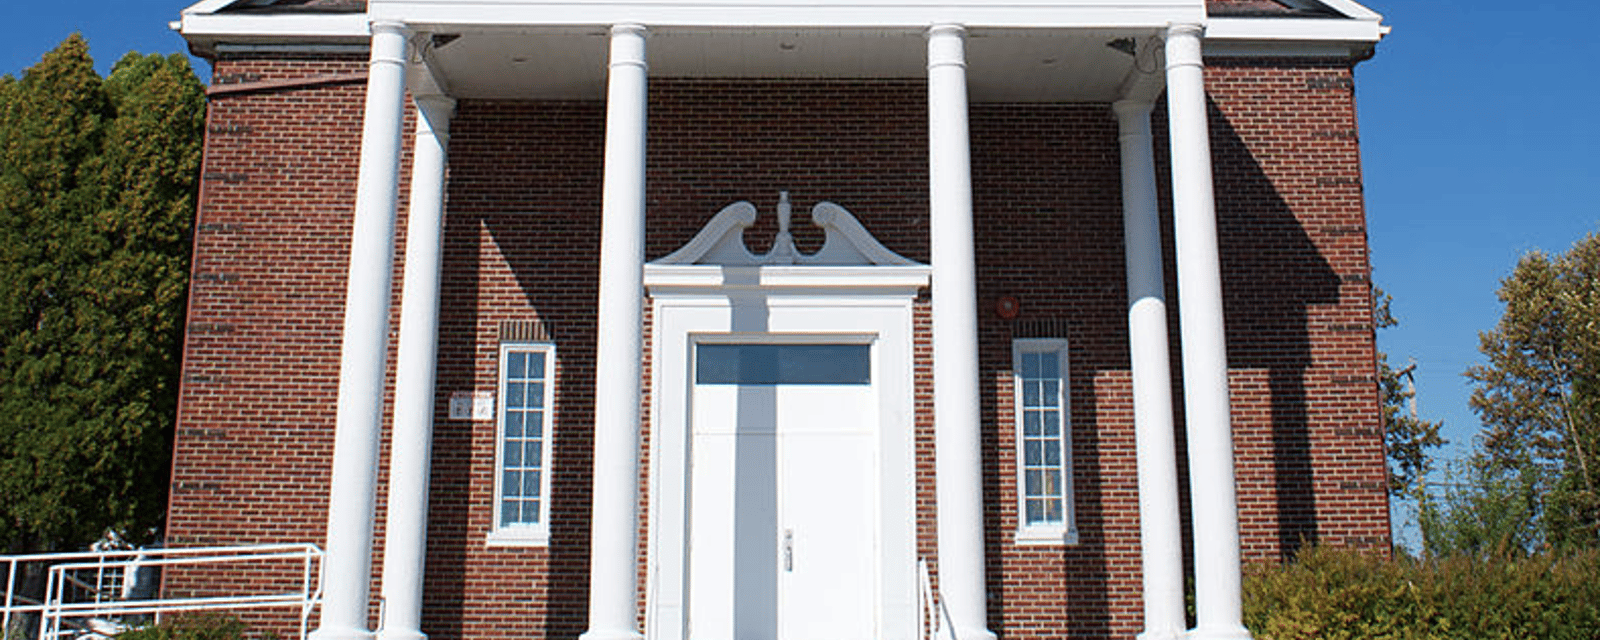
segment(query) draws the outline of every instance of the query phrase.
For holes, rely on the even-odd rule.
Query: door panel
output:
[[[873,637],[877,581],[873,508],[876,501],[875,458],[867,416],[873,416],[869,390],[859,387],[780,387],[779,392],[780,525],[785,540],[793,539],[780,578],[780,639],[785,640],[837,639],[848,640]]]
[[[690,447],[687,602],[689,637],[698,639],[777,640],[850,640],[875,636],[879,588],[876,546],[880,532],[874,515],[878,499],[875,434],[877,411],[872,386],[865,380],[830,385],[812,378],[801,384],[737,384],[735,380],[718,379],[716,383],[695,384],[692,403],[693,431]]]

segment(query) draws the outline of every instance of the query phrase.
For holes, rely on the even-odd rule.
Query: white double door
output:
[[[688,636],[696,640],[856,640],[876,637],[881,596],[878,452],[878,405],[871,380],[847,375],[848,381],[802,375],[802,383],[756,376],[756,381],[732,376],[710,381],[704,375],[693,384],[690,453],[685,600]]]

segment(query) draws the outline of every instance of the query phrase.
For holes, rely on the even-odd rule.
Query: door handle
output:
[[[793,547],[793,529],[785,529],[783,542],[784,550],[784,566],[786,572],[793,572],[793,567],[794,554]]]

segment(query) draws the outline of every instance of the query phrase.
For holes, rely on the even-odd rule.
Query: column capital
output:
[[[1184,66],[1203,67],[1202,46],[1201,40],[1204,32],[1203,25],[1192,23],[1177,23],[1168,26],[1165,37],[1165,49],[1168,70]]]
[[[647,37],[649,34],[649,28],[644,25],[636,23],[619,23],[611,26],[610,33],[612,36],[625,35],[636,35],[640,37]]]
[[[386,64],[404,66],[407,62],[407,54],[411,32],[410,28],[402,22],[386,20],[370,23],[371,39],[369,58],[369,65]]]
[[[622,67],[637,67],[641,69],[648,69],[645,41],[650,31],[643,25],[630,23],[613,25],[610,29],[609,67],[615,69]]]
[[[966,28],[957,24],[936,24],[926,29],[925,36],[928,40],[928,70],[950,66],[964,68],[966,64],[964,46]]]
[[[1198,23],[1170,23],[1167,28],[1166,36],[1169,40],[1175,37],[1186,37],[1188,36],[1199,37],[1203,35],[1205,27]]]
[[[369,28],[373,36],[381,34],[397,34],[409,36],[413,30],[405,23],[399,20],[383,19],[379,20],[374,20],[369,23]]]

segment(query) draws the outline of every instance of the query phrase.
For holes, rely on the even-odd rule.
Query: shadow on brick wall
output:
[[[1250,440],[1261,428],[1270,430],[1270,451],[1237,444],[1241,510],[1249,509],[1251,502],[1271,501],[1277,521],[1277,543],[1284,557],[1292,557],[1303,544],[1315,544],[1319,539],[1313,459],[1310,438],[1310,403],[1305,379],[1313,363],[1310,307],[1339,302],[1341,279],[1307,234],[1306,221],[1297,216],[1217,103],[1209,102],[1222,268],[1229,365],[1235,391],[1235,441]],[[1259,387],[1264,381],[1249,380],[1241,386],[1240,374],[1264,373],[1265,408],[1246,386]],[[1271,454],[1270,480],[1251,477],[1264,471],[1255,455]],[[1312,176],[1277,177],[1287,191]],[[1252,485],[1269,484],[1274,496],[1252,495]],[[1268,422],[1241,413],[1264,409]]]

